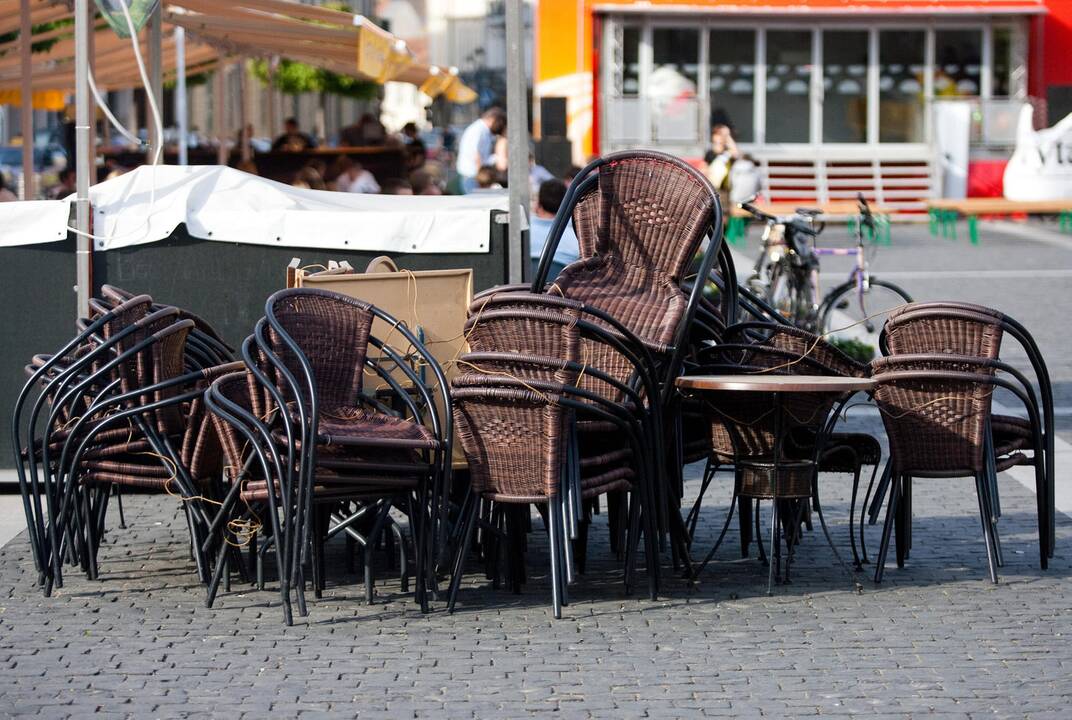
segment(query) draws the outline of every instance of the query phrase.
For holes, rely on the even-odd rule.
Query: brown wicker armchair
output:
[[[1047,547],[1047,557],[1052,555],[1052,476],[1049,472],[1050,455],[1047,451],[1051,424],[1045,420],[1053,410],[1047,394],[1049,386],[1044,367],[1035,373],[1040,379],[1040,394],[1019,370],[1000,360],[1000,350],[1006,327],[1016,328],[1004,322],[1000,313],[975,306],[929,304],[925,306],[907,305],[890,315],[880,340],[882,350],[892,357],[914,354],[937,354],[976,358],[987,361],[979,371],[1010,377],[1020,390],[1019,399],[1030,414],[1027,418],[1006,414],[991,416],[987,431],[989,462],[995,470],[987,475],[992,518],[996,526],[1001,512],[995,473],[1015,465],[1030,465],[1036,469],[1037,492],[1046,497],[1040,539]],[[911,481],[903,486],[903,503],[911,510]],[[997,558],[999,566],[1003,564],[1003,555],[998,541]],[[907,548],[911,548],[911,532],[909,527]],[[872,502],[873,518],[878,510]],[[1039,443],[1034,442],[1036,430],[1040,439]],[[886,488],[880,486],[877,499]],[[1033,423],[1031,417],[1039,418]]]
[[[996,527],[991,518],[990,477],[994,473],[988,428],[993,390],[999,386],[1022,397],[1022,389],[1015,384],[994,375],[988,361],[962,356],[935,354],[880,358],[873,362],[874,394],[889,438],[892,482],[882,540],[876,565],[875,582],[882,581],[892,527],[897,526],[896,554],[898,567],[903,567],[907,555],[911,507],[904,499],[907,482],[914,477],[974,477],[991,581],[997,583],[998,553]],[[1047,556],[1044,507],[1046,502],[1045,492],[1038,495],[1041,560],[1044,568]]]

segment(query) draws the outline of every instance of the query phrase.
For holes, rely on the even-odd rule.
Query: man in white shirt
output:
[[[476,176],[480,168],[491,163],[494,157],[496,136],[502,133],[506,126],[506,115],[500,107],[491,107],[465,129],[459,141],[456,162],[456,169],[461,179],[462,188],[465,193],[470,193],[477,187]]]

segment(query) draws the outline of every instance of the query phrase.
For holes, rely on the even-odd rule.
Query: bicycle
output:
[[[912,300],[911,296],[896,284],[874,278],[871,274],[868,247],[865,243],[865,235],[875,236],[878,232],[876,221],[865,198],[860,194],[857,199],[859,214],[855,223],[855,246],[850,248],[816,246],[815,241],[825,228],[825,223],[818,221],[821,210],[798,208],[793,216],[777,217],[766,213],[749,203],[741,203],[740,207],[766,223],[763,252],[757,262],[749,285],[780,313],[798,327],[823,334],[834,343],[843,346],[854,342],[869,346],[872,355],[877,351],[879,334],[889,311]],[[855,263],[846,281],[833,288],[819,301],[819,256],[854,256]],[[867,354],[862,348],[858,354]]]

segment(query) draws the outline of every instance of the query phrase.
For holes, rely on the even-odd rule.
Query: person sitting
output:
[[[302,132],[296,118],[291,117],[286,120],[284,124],[284,133],[277,138],[272,145],[272,151],[279,151],[300,152],[317,147],[317,142],[313,137],[306,133]]]
[[[382,123],[370,113],[364,113],[357,122],[340,130],[339,135],[339,145],[354,147],[383,145],[386,138],[386,131]]]
[[[403,126],[401,134],[406,160],[407,169],[412,172],[420,168],[425,164],[427,157],[427,149],[425,144],[419,135],[418,129],[415,123],[409,122]]]
[[[414,195],[414,190],[408,181],[400,178],[391,178],[384,181],[381,187],[381,194],[388,195]]]
[[[326,186],[320,173],[313,166],[306,166],[301,168],[291,183],[293,187],[317,190],[325,190]]]
[[[417,195],[442,195],[442,189],[432,174],[428,170],[420,169],[410,173],[409,182],[411,186],[413,193]]]
[[[340,156],[334,165],[333,174],[337,173],[335,180],[335,190],[346,192],[368,194],[375,194],[381,191],[380,185],[372,174],[360,164],[345,156]]]
[[[533,276],[536,273],[556,215],[564,199],[567,189],[565,183],[558,179],[550,179],[540,185],[536,207],[529,227],[530,253]],[[567,225],[555,251],[547,277],[547,282],[552,282],[566,265],[578,260],[580,256],[579,245],[571,219]]]
[[[71,167],[67,167],[60,171],[58,184],[49,189],[47,196],[50,199],[64,199],[76,191],[76,175],[75,168]]]
[[[499,171],[492,165],[485,165],[478,170],[475,177],[476,187],[475,192],[497,191],[503,189],[502,185],[499,181]]]

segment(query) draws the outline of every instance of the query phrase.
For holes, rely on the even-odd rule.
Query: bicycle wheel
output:
[[[770,275],[766,290],[766,302],[784,318],[794,325],[799,325],[799,293],[792,268],[788,267],[786,263],[780,262],[770,268]]]
[[[911,296],[895,284],[871,278],[869,284],[862,292],[858,292],[855,280],[851,280],[835,288],[828,293],[822,305],[820,326],[827,339],[843,348],[861,360],[873,358],[879,353],[879,337],[889,312],[903,304],[912,302]]]

